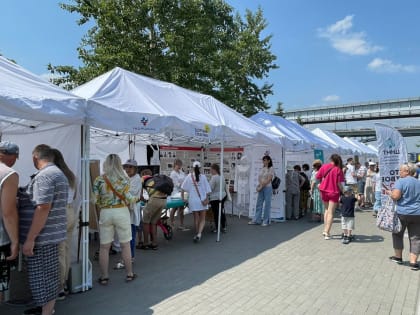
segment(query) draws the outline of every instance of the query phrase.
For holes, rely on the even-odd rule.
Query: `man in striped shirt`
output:
[[[25,311],[25,314],[43,314],[50,315],[54,313],[54,306],[58,291],[59,268],[58,257],[58,244],[66,239],[66,210],[68,190],[68,182],[64,174],[52,163],[53,157],[50,146],[45,145],[38,145],[33,151],[32,156],[34,165],[38,171],[32,177],[27,189],[27,193],[33,205],[33,214],[32,219],[27,226],[20,226],[24,235],[23,253],[28,257],[27,263],[28,267],[28,277],[33,299],[37,306],[36,308]]]

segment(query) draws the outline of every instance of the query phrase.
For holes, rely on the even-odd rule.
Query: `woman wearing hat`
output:
[[[195,243],[201,241],[202,234],[205,224],[205,220],[206,212],[208,208],[209,200],[209,194],[211,193],[211,189],[209,183],[207,179],[204,175],[200,174],[200,169],[201,165],[199,161],[195,161],[193,164],[193,172],[188,175],[185,179],[181,187],[181,196],[184,201],[184,192],[188,192],[188,205],[189,209],[193,212],[194,218],[194,223],[196,234],[193,239]]]

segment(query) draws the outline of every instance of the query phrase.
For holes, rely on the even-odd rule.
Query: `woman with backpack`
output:
[[[266,155],[262,158],[263,166],[258,177],[258,184],[256,189],[258,193],[255,216],[252,220],[247,223],[250,225],[255,225],[268,226],[270,222],[271,206],[271,200],[273,193],[272,185],[271,183],[274,176],[274,170],[272,160],[269,155]]]
[[[193,239],[194,243],[200,242],[205,224],[206,212],[208,208],[209,200],[209,194],[211,193],[211,189],[209,183],[207,179],[204,175],[200,174],[200,169],[201,165],[199,161],[195,161],[193,164],[193,172],[188,175],[185,179],[181,187],[181,196],[184,201],[185,192],[189,193],[188,194],[188,207],[192,212],[194,216],[194,223],[196,234]]]

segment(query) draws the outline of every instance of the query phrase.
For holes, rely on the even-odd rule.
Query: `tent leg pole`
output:
[[[220,165],[219,170],[220,168],[220,174],[219,179],[220,181],[219,186],[220,184],[219,197],[219,202],[217,231],[217,242],[221,241],[220,240],[221,220],[223,192],[222,193],[223,183],[223,168],[224,148],[224,141],[222,136],[221,146],[220,157]]]
[[[82,146],[83,150],[82,165],[82,201],[83,199],[82,208],[82,226],[79,228],[82,228],[82,291],[84,292],[89,289],[89,233],[89,210],[90,188],[90,171],[89,167],[90,135],[90,128],[86,125],[82,126],[83,139]]]

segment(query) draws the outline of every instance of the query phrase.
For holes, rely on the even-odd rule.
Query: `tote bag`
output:
[[[398,233],[400,232],[402,228],[400,220],[396,211],[396,203],[390,198],[389,197],[385,205],[379,211],[377,217],[376,224],[379,229],[390,232],[394,233]]]

